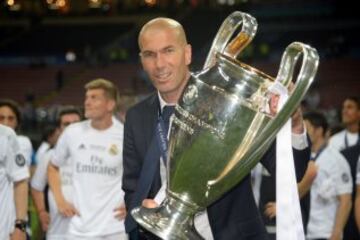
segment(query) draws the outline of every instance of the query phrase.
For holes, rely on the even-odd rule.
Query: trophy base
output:
[[[168,195],[164,202],[160,206],[156,208],[150,208],[140,207],[134,208],[131,212],[131,214],[138,224],[139,224],[148,231],[161,238],[167,240],[205,240],[196,230],[194,226],[194,216],[197,211],[193,208],[187,206],[180,201],[170,197]]]

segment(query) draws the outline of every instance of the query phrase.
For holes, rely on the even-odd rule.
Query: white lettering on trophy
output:
[[[198,126],[209,130],[217,135],[222,139],[224,139],[225,135],[224,132],[223,132],[207,123],[204,121],[191,114],[187,111],[178,105],[176,107],[177,112],[181,114],[183,117],[185,119],[192,123],[197,125]],[[181,126],[179,125],[181,129],[186,130],[185,128],[190,128],[189,126],[179,119],[176,119],[179,121],[173,121],[176,123],[181,122],[182,125],[186,125],[185,126]],[[193,132],[194,132],[193,128],[192,131]]]

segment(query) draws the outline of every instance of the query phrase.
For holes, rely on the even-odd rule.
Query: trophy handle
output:
[[[298,106],[312,83],[317,72],[319,61],[319,57],[317,50],[308,45],[298,42],[292,42],[286,49],[282,57],[280,68],[275,81],[286,87],[288,87],[293,77],[294,69],[298,61],[301,54],[303,55],[301,68],[297,77],[293,91],[289,95],[288,99],[281,110],[278,113],[273,120],[269,122],[260,135],[261,137],[254,142],[254,146],[258,143],[265,146],[270,145],[276,136],[281,127],[278,127],[284,125]],[[263,148],[261,145],[259,149]],[[252,147],[255,149],[258,147]]]
[[[235,11],[225,19],[217,33],[217,34],[213,42],[206,60],[203,69],[210,67],[214,65],[216,61],[216,53],[219,52],[231,57],[236,58],[239,53],[249,44],[255,35],[257,30],[257,22],[255,18],[248,14],[239,11]],[[228,44],[228,42],[233,35],[240,24],[242,24],[242,28],[239,34]]]
[[[216,179],[208,181],[208,187],[210,188],[217,184],[235,185],[237,183],[248,174],[248,173],[256,163],[253,159],[260,158],[265,152],[275,138],[280,129],[286,122],[297,107],[313,81],[317,71],[319,61],[319,57],[316,49],[299,42],[293,42],[287,47],[285,52],[283,55],[279,71],[275,81],[280,83],[286,87],[288,86],[292,79],[295,66],[301,54],[303,54],[302,65],[293,91],[284,105],[272,121],[270,121],[263,131],[259,134],[259,138],[255,139],[247,154],[244,154],[243,161],[246,161],[245,166],[247,166],[249,171],[244,171],[244,169],[239,169],[239,164],[233,163],[226,167]]]

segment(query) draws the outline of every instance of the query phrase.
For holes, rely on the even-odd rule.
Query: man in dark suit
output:
[[[352,203],[353,203],[349,217],[344,229],[343,239],[350,240],[360,240],[360,205],[359,207],[360,201],[360,186],[357,179],[357,175],[360,168],[358,161],[360,156],[360,145],[356,143],[356,145],[343,149],[341,152],[348,162],[350,167],[353,182]],[[355,209],[357,209],[358,213],[355,213]],[[357,219],[355,218],[357,214]]]
[[[188,67],[191,61],[191,47],[187,42],[183,28],[178,22],[167,18],[157,18],[144,25],[139,35],[140,56],[142,64],[157,91],[128,111],[125,122],[123,158],[124,162],[123,189],[125,193],[125,203],[129,213],[133,208],[142,204],[147,207],[154,207],[158,205],[154,200],[162,184],[160,155],[158,151],[152,149],[153,139],[156,131],[156,127],[159,116],[165,115],[163,112],[166,106],[176,104],[191,75]],[[267,234],[256,206],[251,188],[250,177],[248,175],[235,187],[207,209],[213,238],[217,240],[247,240],[254,239],[262,240],[267,239]],[[138,228],[136,223],[128,213],[125,223],[126,230],[129,234],[130,239],[148,239],[137,232]],[[275,169],[274,145],[271,150],[263,157],[262,162],[272,173]],[[293,126],[293,132],[304,132],[301,116],[299,114],[298,123]],[[158,154],[150,165],[149,163],[149,154]],[[149,171],[151,176],[150,180],[143,180],[149,177]],[[147,181],[150,185],[142,184]]]

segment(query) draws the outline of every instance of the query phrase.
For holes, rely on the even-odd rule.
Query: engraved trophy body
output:
[[[233,12],[223,23],[214,41],[203,70],[193,75],[189,81],[177,106],[173,119],[169,143],[168,166],[168,181],[167,196],[163,203],[157,208],[149,209],[142,207],[135,208],[131,213],[135,220],[143,227],[163,239],[202,239],[195,229],[193,219],[197,212],[204,210],[242,180],[247,175],[260,159],[274,140],[277,133],[289,118],[300,102],[310,85],[316,73],[318,64],[318,56],[316,50],[304,44],[296,42],[289,45],[283,55],[278,75],[275,79],[259,71],[236,60],[237,56],[241,51],[252,39],[256,32],[257,27],[256,20],[249,15],[239,12]],[[269,88],[275,81],[287,87],[291,81],[295,65],[302,54],[302,63],[293,92],[281,110],[274,116],[267,111],[269,99]],[[229,43],[228,42],[236,30],[242,24],[241,32]]]

